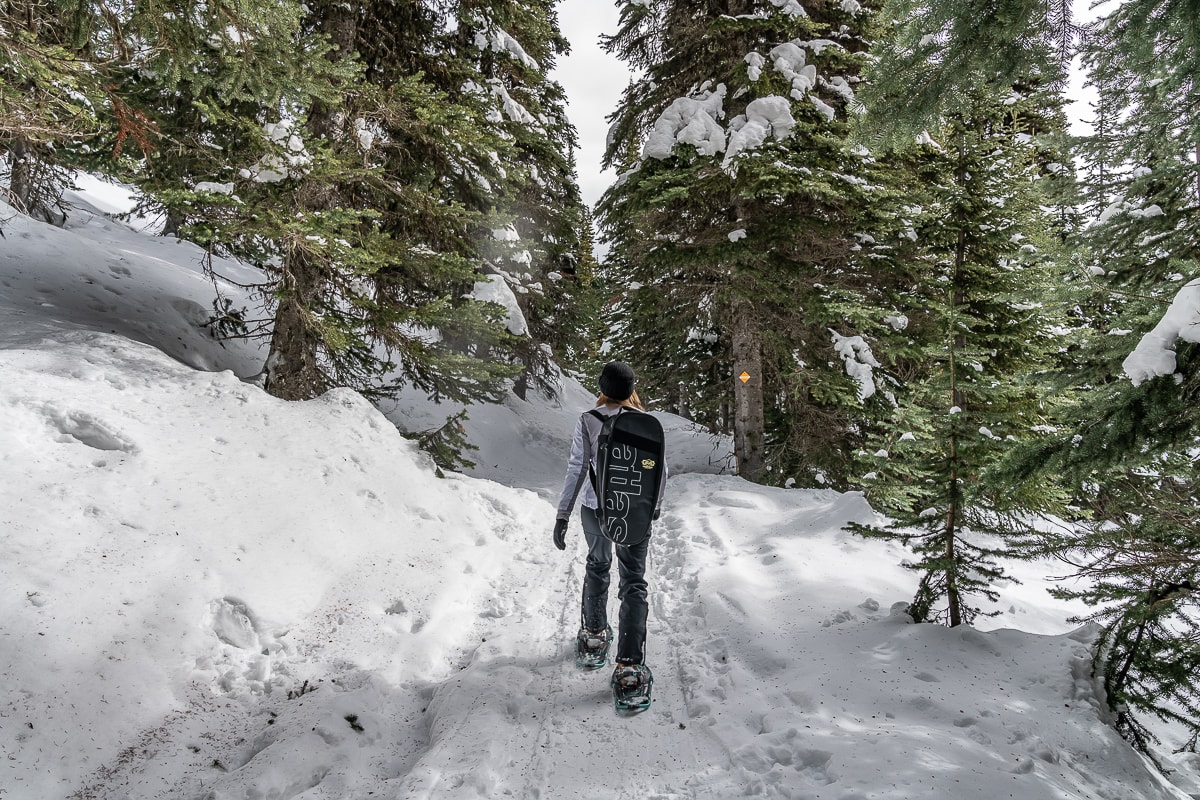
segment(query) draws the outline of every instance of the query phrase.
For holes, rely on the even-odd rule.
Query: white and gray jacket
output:
[[[581,504],[591,509],[597,509],[598,499],[589,476],[589,466],[595,470],[599,435],[604,423],[589,412],[584,412],[578,419],[574,432],[567,470],[556,514],[557,519],[568,519],[582,488]],[[594,409],[606,417],[614,415],[627,407],[602,405]],[[662,484],[659,491],[657,512],[661,506],[667,475],[667,466],[664,459],[662,475]]]

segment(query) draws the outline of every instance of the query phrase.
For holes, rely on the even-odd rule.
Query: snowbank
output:
[[[80,332],[51,337],[28,349],[0,351],[0,407],[9,423],[0,432],[8,473],[0,491],[0,578],[4,644],[0,660],[6,721],[5,750],[24,754],[0,781],[25,798],[60,796],[105,776],[127,745],[148,739],[191,757],[188,769],[228,763],[235,736],[208,744],[189,718],[230,702],[277,709],[304,686],[367,678],[391,686],[443,678],[451,672],[477,619],[510,614],[521,590],[519,581],[502,577],[516,560],[538,552],[546,509],[527,492],[455,476],[438,481],[423,455],[359,395],[340,390],[308,403],[280,402],[228,373],[196,372],[143,345],[114,336]]]

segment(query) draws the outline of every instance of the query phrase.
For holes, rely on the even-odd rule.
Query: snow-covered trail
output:
[[[868,522],[874,515],[858,495],[766,489],[724,476],[677,475],[652,543],[648,659],[656,673],[655,705],[631,719],[613,713],[605,670],[581,673],[573,666],[572,636],[577,626],[582,560],[578,524],[571,526],[574,554],[557,555],[537,532],[543,548],[536,569],[515,586],[517,596],[529,599],[530,582],[550,584],[537,603],[523,602],[472,650],[462,669],[435,687],[426,715],[430,735],[408,772],[388,787],[396,798],[651,798],[658,800],[749,797],[860,800],[885,794],[897,798],[1122,798],[1129,776],[1137,776],[1138,798],[1176,797],[1104,724],[1088,673],[1087,632],[1062,637],[918,626],[874,597],[901,598],[907,589],[898,551],[841,532],[846,521]]]
[[[1179,754],[1171,788],[1113,733],[1090,677],[1088,632],[1063,623],[1078,610],[1046,597],[1047,565],[1015,565],[1023,584],[1003,585],[992,630],[915,625],[891,608],[913,593],[902,548],[845,533],[845,524],[875,518],[860,494],[762,487],[719,474],[723,448],[679,418],[666,419],[672,479],[652,547],[648,657],[657,675],[654,706],[638,717],[618,717],[611,707],[607,670],[582,674],[572,664],[584,551],[575,520],[567,554],[552,548],[553,507],[573,423],[595,394],[567,379],[560,400],[535,399],[470,409],[478,469],[440,479],[426,457],[394,429],[423,430],[454,411],[408,396],[381,413],[356,394],[339,390],[307,403],[283,403],[240,379],[262,361],[253,343],[215,343],[198,324],[212,284],[198,277],[196,247],[143,237],[97,214],[66,232],[13,218],[0,252],[0,800],[409,800],[413,798],[775,798],[791,800],[1175,800],[1200,795],[1200,755]]]
[[[663,591],[686,573],[681,537],[666,524],[654,540],[651,559],[652,605],[648,632],[649,660],[655,670],[655,702],[650,710],[630,718],[615,714],[607,681],[611,670],[581,671],[574,666],[573,640],[578,621],[583,562],[578,553],[560,557],[558,573],[545,576],[555,587],[546,602],[513,618],[490,643],[507,656],[476,650],[469,665],[437,688],[429,707],[433,731],[429,746],[399,785],[398,797],[425,798],[523,797],[530,798],[715,798],[735,796],[741,792],[728,782],[728,756],[706,727],[693,725],[688,710],[687,665],[697,618],[694,591]],[[610,604],[615,620],[615,579]],[[570,535],[581,536],[576,524]],[[665,517],[672,520],[669,501]]]
[[[604,671],[579,673],[572,662],[584,552],[577,520],[565,554],[549,543],[553,507],[544,493],[453,474],[439,480],[423,456],[360,397],[340,390],[308,403],[283,403],[225,373],[199,373],[121,337],[73,331],[21,350],[0,350],[0,406],[13,424],[0,430],[0,447],[12,465],[0,487],[0,643],[0,780],[5,800],[342,800],[364,798],[729,798],[916,799],[1177,798],[1106,725],[1089,674],[1087,633],[1049,635],[915,625],[889,608],[912,591],[898,548],[845,533],[845,524],[875,519],[860,494],[761,487],[724,475],[676,473],[652,543],[649,660],[656,673],[656,702],[639,717],[615,715]],[[1006,624],[1039,623],[1067,609],[1003,586]]]

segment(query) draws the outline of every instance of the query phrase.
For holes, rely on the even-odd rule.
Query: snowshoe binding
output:
[[[613,639],[613,632],[610,625],[602,632],[591,632],[583,628],[578,631],[576,642],[576,665],[581,669],[594,670],[605,666],[610,645]]]
[[[618,664],[611,679],[615,708],[618,713],[635,714],[648,708],[651,704],[651,693],[653,678],[650,668],[643,664]]]

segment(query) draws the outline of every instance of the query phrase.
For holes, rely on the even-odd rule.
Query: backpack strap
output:
[[[594,493],[599,497],[598,479],[595,471],[594,462],[597,453],[593,453],[588,462],[588,469],[590,482]],[[594,408],[585,412],[585,415],[589,415],[594,417],[602,423],[600,436],[604,438],[603,429],[603,424],[609,419],[610,415],[605,415]],[[598,440],[598,446],[597,451],[602,443]],[[619,414],[620,410],[615,413]]]
[[[601,422],[602,427],[597,442],[597,452],[593,454],[593,459],[589,460],[588,468],[590,481],[594,492],[599,500],[599,486],[594,464],[594,459],[606,444],[608,436],[604,432],[604,425],[621,414],[631,409],[627,406],[619,406],[616,412],[609,415],[603,414],[596,408],[590,409],[584,414],[592,416]]]

